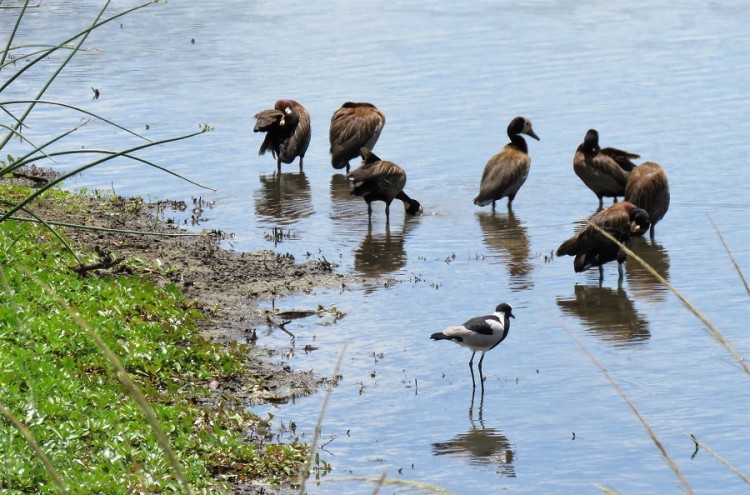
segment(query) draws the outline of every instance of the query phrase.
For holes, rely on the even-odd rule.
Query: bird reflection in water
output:
[[[402,269],[406,265],[407,257],[405,247],[405,241],[409,233],[418,224],[418,219],[406,216],[404,220],[403,226],[400,232],[392,232],[390,226],[386,223],[385,232],[376,229],[374,234],[372,225],[368,225],[366,234],[354,253],[354,269],[363,275],[375,277]]]
[[[574,298],[557,297],[557,303],[564,313],[580,318],[585,327],[603,340],[617,344],[632,344],[642,342],[650,338],[648,323],[644,316],[637,312],[632,301],[622,287],[613,288],[596,285],[584,285],[576,284],[574,288],[575,294]]]
[[[483,418],[483,395],[480,396],[480,402],[478,412],[478,419],[473,416],[474,393],[472,397],[469,413],[470,428],[468,432],[458,434],[448,441],[433,443],[432,448],[433,454],[437,456],[446,455],[461,457],[469,457],[469,464],[497,466],[496,472],[507,477],[515,477],[516,475],[513,463],[515,457],[515,453],[510,442],[502,432],[493,428],[485,426]]]
[[[491,212],[476,213],[482,232],[484,242],[488,248],[498,254],[508,270],[510,278],[510,290],[515,291],[533,288],[533,282],[530,276],[533,268],[530,253],[530,242],[525,228],[511,210],[506,214]]]
[[[277,226],[288,226],[296,223],[301,219],[308,217],[314,212],[312,204],[309,182],[305,173],[276,173],[259,176],[261,188],[257,190],[254,195],[256,216],[262,221]]]
[[[355,218],[362,214],[362,199],[351,194],[352,186],[346,175],[340,174],[333,174],[331,177],[330,187],[331,207],[329,216],[333,219],[348,218]]]
[[[669,290],[650,273],[647,269],[634,259],[630,259],[626,266],[628,285],[635,297],[657,302],[666,301]],[[669,281],[670,258],[667,250],[661,245],[653,241],[649,243],[644,237],[633,239],[632,251],[654,269],[660,276]]]

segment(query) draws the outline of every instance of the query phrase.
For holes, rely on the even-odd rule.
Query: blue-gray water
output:
[[[676,298],[631,261],[618,290],[616,265],[607,266],[601,288],[596,273],[574,274],[571,259],[549,256],[597,206],[597,199],[572,172],[572,155],[589,127],[599,129],[602,145],[624,148],[662,165],[669,175],[673,204],[656,232],[656,242],[636,242],[635,250],[657,266],[726,336],[743,355],[750,353],[748,296],[710,222],[715,221],[742,270],[750,270],[745,183],[749,180],[750,7],[742,2],[669,3],[658,6],[650,2],[402,2],[204,1],[182,0],[151,7],[95,32],[45,97],[84,107],[155,139],[197,130],[199,123],[214,126],[214,132],[144,153],[144,157],[219,190],[214,194],[133,162],[121,161],[92,169],[67,185],[161,198],[216,201],[200,226],[236,233],[229,246],[239,250],[270,249],[339,262],[339,271],[382,277],[375,290],[321,291],[276,302],[284,309],[335,305],[347,315],[337,322],[312,316],[286,326],[296,337],[293,354],[287,333],[259,329],[260,343],[280,347],[280,356],[295,367],[330,375],[345,343],[342,383],[333,391],[323,424],[320,455],[334,467],[320,485],[308,484],[309,493],[372,493],[372,484],[349,478],[386,476],[438,485],[454,493],[601,493],[596,483],[630,494],[681,492],[679,483],[629,407],[565,330],[574,333],[609,371],[654,430],[697,494],[739,493],[747,486],[705,451],[693,458],[692,433],[747,474],[749,470],[750,415],[748,377]],[[425,216],[405,219],[397,201],[387,232],[382,204],[375,204],[372,227],[368,228],[365,202],[348,196],[346,181],[330,167],[327,136],[331,113],[346,100],[374,102],[385,112],[388,122],[374,151],[408,170],[407,191],[425,206]],[[508,217],[503,200],[496,215],[472,205],[484,163],[506,143],[505,127],[516,114],[530,117],[541,140],[529,142],[532,170]],[[293,163],[278,178],[272,157],[256,155],[263,136],[252,134],[253,115],[281,98],[295,98],[311,112],[313,136],[302,176]],[[513,305],[515,314],[509,338],[485,357],[486,396],[472,403],[467,351],[448,343],[429,341],[430,333],[490,311],[503,300]],[[20,31],[24,41],[57,42],[92,20],[97,2],[47,2],[31,10]],[[106,125],[91,122],[59,147],[118,148],[142,143]],[[311,434],[324,396],[317,394],[291,405],[258,409]],[[39,107],[25,135],[37,142],[79,122],[76,113]],[[3,92],[1,100],[32,96],[44,71],[39,68]],[[275,246],[264,237],[279,226],[292,237]],[[1,10],[3,39],[13,24],[14,10]],[[388,485],[382,493],[417,493],[414,487]],[[69,171],[77,162],[62,157],[53,167]],[[112,10],[135,4],[115,1]],[[305,354],[305,343],[320,349]]]

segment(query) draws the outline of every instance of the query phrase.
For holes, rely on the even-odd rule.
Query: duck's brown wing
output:
[[[385,123],[385,117],[380,111],[373,107],[341,107],[333,115],[329,132],[330,148],[334,163],[344,160],[346,161],[358,155],[362,146],[372,148],[377,141]]]
[[[525,181],[529,173],[531,161],[528,155],[514,148],[506,146],[503,151],[493,156],[484,167],[480,187],[480,191],[474,201],[477,204],[499,199],[504,196],[514,195]]]
[[[285,114],[282,111],[274,109],[259,111],[254,117],[256,121],[254,128],[254,132],[266,132],[271,129],[278,127]]]

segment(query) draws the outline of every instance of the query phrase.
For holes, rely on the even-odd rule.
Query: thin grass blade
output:
[[[0,223],[6,220],[12,215],[49,189],[75,175],[94,166],[98,165],[114,158],[153,146],[186,139],[208,131],[204,128],[197,132],[189,134],[148,143],[131,148],[108,156],[87,164],[54,179],[22,200],[3,214],[0,218]]]
[[[601,363],[577,336],[566,327],[561,321],[557,320],[557,324],[569,335],[584,352],[610,383],[631,409],[638,419],[668,465],[673,471],[679,480],[683,490],[686,494],[693,495],[694,493],[689,483],[677,465],[667,452],[663,444],[658,437],[653,429],[633,403],[621,388],[614,378]]]
[[[92,119],[87,119],[69,130],[55,137],[38,147],[26,154],[14,160],[14,164],[19,162],[26,163],[28,159],[32,156],[37,152],[41,152],[43,149],[47,148],[56,142],[66,137],[72,133],[75,132],[92,121]],[[54,162],[54,160],[47,153],[43,153],[44,157],[49,158]]]
[[[6,58],[10,51],[12,43],[14,39],[17,32],[19,26],[29,4],[29,0],[26,0],[16,20],[16,22],[10,35],[7,42],[5,51],[2,53],[2,57],[0,59],[0,69],[2,66],[5,62]]]
[[[702,448],[720,462],[732,471],[736,475],[746,483],[750,484],[750,478],[746,475],[733,466],[732,464],[695,437],[695,436],[691,434],[690,437],[695,443],[697,445]]]
[[[36,456],[43,465],[51,480],[58,488],[61,493],[67,494],[68,490],[48,456],[45,453],[29,429],[20,421],[15,416],[5,405],[0,403],[0,412],[21,434]],[[3,290],[10,303],[17,325],[21,325],[12,291],[5,275],[5,267],[0,265],[0,278],[2,282]]]
[[[8,130],[12,133],[16,135],[22,140],[26,142],[36,150],[40,151],[40,152],[44,157],[50,159],[53,163],[55,160],[45,153],[42,149],[36,145],[21,133],[9,126],[5,125],[0,125],[0,128],[4,128]],[[0,175],[10,172],[12,170],[11,166],[6,166],[8,167],[0,168]]]
[[[91,28],[88,30],[81,34],[79,41],[72,51],[60,64],[40,90],[34,100],[39,100],[51,85],[52,83],[67,65],[91,33]],[[36,105],[36,102],[31,102],[20,118],[23,123]],[[94,26],[100,19],[109,5],[111,0],[107,0],[93,22]],[[12,134],[9,133],[4,141],[0,144],[0,148],[3,148]],[[21,124],[15,124],[18,126]]]
[[[142,411],[177,478],[184,492],[190,494],[191,490],[180,464],[172,448],[168,438],[148,401],[127,372],[119,359],[110,349],[98,333],[88,323],[78,311],[64,300],[53,287],[43,281],[24,267],[19,267],[24,273],[49,294],[64,308],[75,322],[92,338],[99,349],[115,370],[118,379]]]
[[[310,474],[310,469],[313,457],[317,448],[317,444],[320,433],[323,420],[333,388],[331,386],[326,392],[316,424],[313,436],[312,441],[309,447],[309,452],[304,466],[300,474],[300,485],[299,494],[304,495],[306,482]],[[346,351],[347,345],[345,344],[340,353],[333,373],[333,379],[336,380]]]
[[[620,242],[607,232],[589,221],[586,222],[610,240],[615,243],[631,258],[635,260],[648,271],[661,283],[677,296],[680,301],[699,319],[703,322],[712,337],[733,356],[741,368],[746,374],[750,375],[750,368],[746,362],[744,357],[737,351],[729,340],[680,292],[665,279],[652,267],[626,246]]]
[[[151,140],[138,133],[116,123],[92,112],[76,106],[60,102],[45,100],[34,99],[32,100],[13,100],[0,102],[0,106],[4,106],[18,104],[43,104],[64,107],[84,114],[113,126],[121,130],[146,141],[151,143]],[[25,114],[21,119],[22,121],[25,117]]]
[[[383,486],[400,486],[419,491],[436,495],[453,495],[452,492],[441,487],[424,482],[402,479],[386,478],[380,477],[376,478],[372,477],[327,477],[320,480],[321,483],[358,481],[366,483],[374,483]]]
[[[73,150],[50,153],[50,157],[73,154],[88,154],[92,153],[97,154],[116,155],[146,164],[174,176],[198,187],[212,191],[217,191],[215,189],[192,180],[171,170],[147,160],[133,155],[109,150],[97,149],[85,149],[83,150]],[[40,158],[32,156],[22,160],[18,160],[14,161],[13,168],[14,169],[35,161]]]
[[[749,296],[750,296],[750,287],[732,253],[729,247],[710,214],[709,213],[708,217],[714,229],[722,243],[730,259],[742,282]]]
[[[107,228],[90,226],[61,222],[45,220],[34,218],[27,218],[12,216],[8,220],[35,222],[44,223],[55,226],[84,230],[113,233],[161,237],[199,237],[205,235],[204,233],[177,232],[163,232],[147,231]]]
[[[62,243],[65,248],[76,260],[81,265],[81,260],[69,244],[48,222],[41,218],[31,211],[25,208],[20,210],[29,215],[33,218],[35,222],[40,223],[46,228]],[[11,203],[4,200],[0,200],[0,203],[13,205]],[[24,221],[30,219],[18,218],[18,220]]]
[[[20,76],[29,69],[51,54],[60,49],[65,48],[70,48],[69,43],[81,36],[94,30],[103,25],[135,11],[146,7],[158,2],[160,0],[153,0],[124,11],[104,20],[99,22],[67,39],[28,63],[20,69],[0,87],[0,94]],[[0,146],[1,149],[5,143],[3,142]]]

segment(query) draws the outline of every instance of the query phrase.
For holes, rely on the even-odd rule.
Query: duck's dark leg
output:
[[[600,285],[603,281],[604,277],[603,271],[603,267],[601,264],[599,267],[599,279]]]
[[[650,229],[650,238],[653,243],[654,240],[654,224],[651,224]]]
[[[473,369],[473,361],[475,354],[475,352],[473,352],[471,358],[469,362],[469,365],[472,379],[472,383],[474,390],[475,388],[475,381]]]
[[[388,202],[386,202],[385,210],[386,218],[386,224],[389,224],[389,213],[390,203]]]
[[[618,281],[619,281],[623,280],[624,274],[623,268],[623,264],[624,263],[620,262],[618,264]]]
[[[603,196],[598,196],[599,202],[599,210],[603,209]]]
[[[303,160],[304,156],[300,156],[299,161],[299,171],[302,172],[303,170]]]
[[[371,222],[372,210],[371,202],[367,202],[368,210],[368,223],[370,223]]]
[[[494,213],[496,206],[496,202],[494,199],[492,202],[492,210]]]
[[[514,196],[510,196],[508,197],[508,201],[507,208],[510,213],[512,210],[512,203],[514,199]]]
[[[281,160],[280,155],[277,159],[277,170],[280,174],[281,172]]]
[[[482,354],[478,364],[479,373],[480,377],[481,388],[482,396],[484,393],[484,381],[482,369],[482,364],[485,353],[483,351]]]

